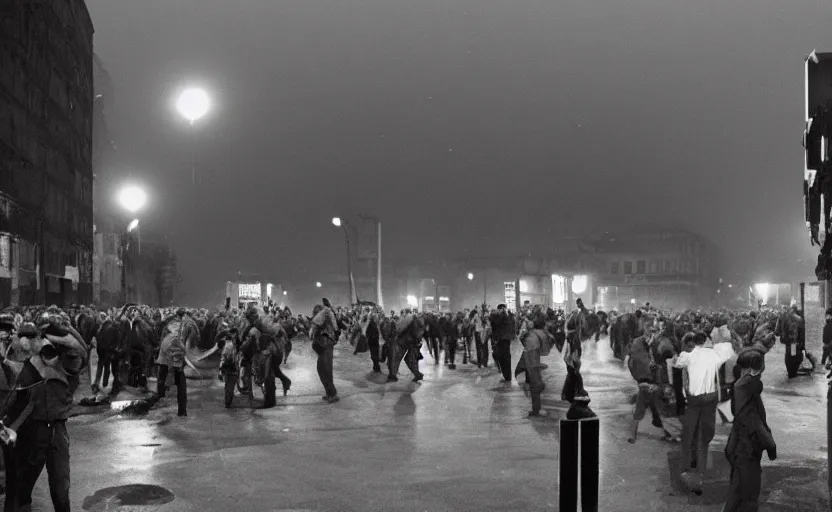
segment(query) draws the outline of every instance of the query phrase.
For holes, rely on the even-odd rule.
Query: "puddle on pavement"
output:
[[[133,484],[121,486],[105,488],[98,491],[91,496],[85,498],[82,506],[83,510],[94,512],[107,512],[117,510],[121,507],[132,506],[157,506],[172,502],[175,498],[174,494],[161,486],[142,484]]]

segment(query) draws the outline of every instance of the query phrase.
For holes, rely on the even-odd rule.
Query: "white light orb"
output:
[[[588,279],[586,275],[578,275],[573,277],[572,284],[572,289],[573,293],[578,295],[582,294],[586,291],[588,283]]]
[[[322,287],[322,283],[320,282],[316,282],[316,286],[317,288],[321,288]]]
[[[286,296],[288,295],[288,292],[287,291],[283,291],[283,295]]]
[[[128,186],[121,191],[118,198],[121,205],[129,212],[134,213],[142,209],[146,203],[147,199],[146,193],[141,188],[134,186]]]
[[[131,232],[136,229],[139,225],[139,219],[133,219],[135,220],[131,221],[127,228],[128,232]]]
[[[341,227],[342,226],[342,222],[340,218],[338,217],[334,217],[332,220],[332,224],[337,227]]]
[[[203,89],[195,88],[189,88],[182,92],[177,101],[176,107],[180,114],[192,124],[206,115],[210,108],[210,99],[208,95]]]
[[[469,273],[468,272],[467,277],[469,280],[473,280],[474,276],[474,274],[473,273]]]

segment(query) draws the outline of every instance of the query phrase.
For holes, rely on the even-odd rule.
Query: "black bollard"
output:
[[[581,446],[580,460],[581,470],[581,496],[582,512],[598,512],[599,500],[599,439],[600,421],[596,418],[581,420],[580,436]]]
[[[579,436],[579,429],[580,421],[572,420],[560,420],[560,454],[559,477],[559,511],[564,512],[576,512],[578,503]]]

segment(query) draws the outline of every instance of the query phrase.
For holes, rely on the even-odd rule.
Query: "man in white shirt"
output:
[[[683,467],[682,479],[688,488],[697,493],[701,493],[702,476],[706,468],[708,449],[715,432],[715,421],[719,395],[718,372],[720,367],[735,354],[730,340],[713,344],[702,331],[686,334],[682,346],[692,339],[695,346],[691,352],[683,352],[677,358],[673,366],[686,370],[688,376],[687,405],[682,421],[682,449]]]

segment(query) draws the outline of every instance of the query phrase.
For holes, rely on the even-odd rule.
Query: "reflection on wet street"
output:
[[[559,400],[566,369],[558,353],[546,358],[544,406],[551,416],[532,420],[526,417],[531,403],[518,383],[504,385],[495,369],[459,365],[456,371],[434,363],[426,351],[420,367],[426,376],[422,383],[412,383],[404,366],[398,383],[386,384],[385,375],[372,373],[368,355],[353,356],[350,350],[336,350],[335,383],[343,400],[334,405],[323,402],[312,351],[299,342],[285,371],[293,380],[292,390],[271,410],[250,409],[247,401],[237,397],[233,409],[223,408],[222,383],[214,379],[189,382],[189,417],[176,417],[175,398],[165,398],[145,415],[87,414],[71,419],[73,504],[92,511],[125,510],[177,510],[454,511],[557,510],[558,420],[568,408]],[[668,465],[678,447],[664,443],[646,420],[638,443],[630,446],[626,440],[635,386],[622,363],[612,358],[606,340],[586,345],[583,372],[592,407],[601,417],[601,510],[718,511],[727,489],[728,467],[721,452],[730,427],[719,425],[712,448],[712,475],[701,498],[674,491]],[[764,464],[763,510],[816,510],[825,484],[825,382],[821,375],[787,383],[783,367],[774,362],[766,372],[764,397],[778,446],[778,461]],[[50,509],[45,474],[36,490],[36,507]],[[520,346],[515,343],[513,359],[516,363]],[[780,361],[781,354],[773,353],[770,361]]]

